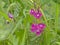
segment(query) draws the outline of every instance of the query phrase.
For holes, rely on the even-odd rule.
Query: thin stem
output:
[[[56,6],[56,11],[55,22],[55,29],[57,35],[58,25],[58,21],[59,11],[59,7],[57,3]]]
[[[44,13],[42,9],[40,8],[41,11],[44,19],[46,23],[47,27],[48,27],[48,23]]]
[[[44,33],[44,43],[42,44],[46,45],[50,45],[50,35],[49,37],[50,33],[50,26],[49,28],[48,23],[44,13],[42,9],[39,10],[42,12],[42,13],[44,20],[46,24],[46,29]],[[48,41],[48,42],[47,43],[47,41]]]

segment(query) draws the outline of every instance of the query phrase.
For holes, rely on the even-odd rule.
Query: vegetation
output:
[[[60,0],[0,0],[0,45],[60,45]],[[43,32],[44,33],[40,33],[42,34],[38,36],[31,32],[31,24],[34,23],[39,23],[42,22],[45,24],[46,24],[46,26]],[[32,9],[34,9],[38,8],[39,6],[39,8],[42,13],[42,18],[41,18],[38,20],[35,18],[34,17],[33,15],[32,17],[29,11]],[[12,20],[8,15],[8,13],[12,13],[10,14],[14,16],[13,17]]]

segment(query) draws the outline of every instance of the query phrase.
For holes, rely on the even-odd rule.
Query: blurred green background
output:
[[[0,45],[60,45],[60,0],[5,0],[0,0]],[[42,19],[39,20],[41,21],[47,25],[47,26],[43,33],[39,36],[37,36],[30,31],[31,22],[32,23],[37,20],[32,16],[30,16],[30,12],[29,14],[30,9],[34,8],[34,4],[32,3],[35,1],[36,5],[36,7],[41,6],[41,11],[42,11],[44,15],[43,15]],[[14,18],[15,19],[10,21],[8,17],[8,13],[11,12],[14,17]],[[9,24],[7,24],[7,19],[9,22]],[[39,23],[39,21],[36,22]]]

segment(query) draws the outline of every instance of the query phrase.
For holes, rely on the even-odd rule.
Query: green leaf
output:
[[[10,20],[7,14],[1,11],[0,10],[0,15],[2,15],[6,20]]]

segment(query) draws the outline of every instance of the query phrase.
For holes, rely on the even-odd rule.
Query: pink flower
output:
[[[38,26],[38,28],[43,29],[47,26],[46,25],[42,23],[39,23]]]
[[[31,9],[30,12],[31,15],[34,15],[35,12],[34,9]]]
[[[38,19],[41,18],[42,14],[39,10],[35,11],[36,10],[32,9],[30,10],[30,14],[34,16],[34,17]]]
[[[31,27],[31,32],[36,32],[37,28],[37,25],[36,24],[32,24]]]
[[[10,13],[8,13],[9,18],[11,18],[12,20],[13,16],[11,13]]]
[[[41,23],[37,24],[32,24],[31,27],[31,32],[35,33],[36,35],[40,35],[43,31],[43,29],[47,26],[45,24]]]
[[[40,29],[36,31],[36,35],[39,36],[43,31],[44,30],[40,30]]]
[[[35,13],[34,17],[38,19],[41,18],[42,14],[39,12],[35,12]]]

